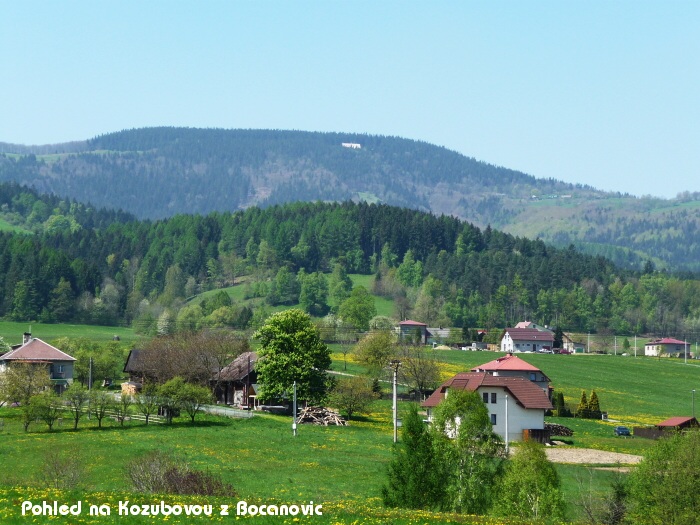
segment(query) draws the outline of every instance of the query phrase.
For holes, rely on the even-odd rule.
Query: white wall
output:
[[[544,409],[526,409],[518,404],[515,400],[512,395],[508,395],[508,441],[522,441],[522,431],[525,429],[544,429]],[[496,424],[493,431],[505,439],[506,415],[506,393],[505,389],[497,387],[480,387],[477,391],[483,400],[483,393],[489,393],[489,402],[485,404],[490,414],[496,414]],[[496,404],[491,403],[491,394],[496,392]]]

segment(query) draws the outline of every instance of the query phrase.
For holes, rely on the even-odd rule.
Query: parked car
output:
[[[616,436],[631,436],[631,434],[629,428],[624,426],[617,426],[614,428],[614,432]]]

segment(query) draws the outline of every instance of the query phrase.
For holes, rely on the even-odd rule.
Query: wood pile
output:
[[[346,426],[347,424],[346,420],[339,415],[340,414],[328,408],[309,406],[302,409],[301,410],[297,419],[298,423],[303,423],[327,426],[329,425]]]
[[[545,429],[550,431],[550,436],[572,437],[574,432],[569,428],[563,425],[556,424],[550,423],[545,423]]]

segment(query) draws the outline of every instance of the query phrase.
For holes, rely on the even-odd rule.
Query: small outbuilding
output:
[[[673,430],[680,431],[700,428],[700,425],[695,417],[672,417],[656,425],[657,429],[665,431]]]

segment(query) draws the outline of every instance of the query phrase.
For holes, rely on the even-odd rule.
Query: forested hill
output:
[[[71,197],[100,206],[121,208],[143,218],[163,218],[179,213],[207,213],[211,211],[232,211],[255,205],[265,206],[289,201],[374,200],[400,206],[464,216],[466,207],[487,197],[502,194],[529,198],[532,190],[572,191],[574,186],[552,181],[543,182],[522,173],[489,165],[430,144],[400,138],[349,134],[254,130],[218,130],[167,128],[146,128],[103,135],[85,142],[54,146],[55,153],[48,146],[35,147],[0,145],[0,152],[23,154],[23,159],[4,158],[0,166],[0,180],[13,180],[31,185],[42,191]],[[480,195],[476,201],[464,199],[468,195]],[[358,144],[360,148],[344,147],[343,143]]]
[[[648,198],[643,199],[597,191],[590,187],[537,178],[512,170],[484,163],[439,146],[402,138],[353,134],[292,131],[165,128],[146,128],[107,134],[88,140],[48,146],[18,146],[0,142],[0,181],[16,181],[42,191],[103,207],[125,210],[141,218],[158,219],[181,213],[207,214],[212,211],[229,211],[293,201],[360,201],[377,202],[455,216],[483,227],[490,224],[494,228],[563,246],[573,244],[590,253],[603,254],[623,266],[640,269],[646,260],[652,260],[658,268],[700,270],[700,202],[694,193],[671,201]]]
[[[432,325],[492,328],[510,326],[522,318],[579,331],[614,331],[619,334],[648,332],[663,335],[693,333],[700,324],[700,281],[680,279],[648,268],[645,274],[626,273],[602,257],[586,256],[572,248],[563,250],[487,228],[483,230],[454,218],[384,205],[360,203],[298,203],[202,216],[179,215],[166,220],[117,222],[105,228],[72,228],[33,234],[0,233],[0,316],[20,321],[75,321],[105,324],[133,324],[145,330],[168,332],[175,318],[181,327],[221,326],[246,327],[263,317],[270,306],[300,304],[319,317],[331,310],[343,317],[345,301],[362,299],[346,287],[348,273],[374,274],[372,292],[389,298],[396,306],[395,318],[413,315]],[[198,293],[239,283],[245,275],[245,303],[232,303],[227,295],[205,304],[187,304],[186,299]]]

